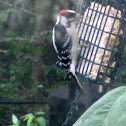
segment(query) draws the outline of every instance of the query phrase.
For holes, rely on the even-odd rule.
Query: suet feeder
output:
[[[76,1],[77,5],[76,10],[81,16],[80,20],[77,25],[78,31],[78,35],[79,43],[82,43],[81,51],[79,57],[78,63],[76,69],[78,74],[79,74],[89,79],[91,82],[96,83],[101,85],[112,86],[117,86],[116,80],[119,67],[121,65],[121,61],[123,53],[123,49],[126,39],[126,1],[124,0],[89,0],[83,0],[83,2]],[[85,45],[87,46],[82,46]]]

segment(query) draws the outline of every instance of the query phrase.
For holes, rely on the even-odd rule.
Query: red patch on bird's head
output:
[[[66,10],[62,10],[58,13],[63,14],[61,13],[66,13],[68,11]]]

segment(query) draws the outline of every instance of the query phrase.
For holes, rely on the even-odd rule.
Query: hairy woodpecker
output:
[[[83,90],[81,84],[80,84],[78,79],[76,75],[76,70],[75,70],[79,54],[81,48],[79,42],[78,43],[78,38],[76,29],[76,25],[77,13],[73,10],[61,10],[58,15],[56,23],[53,29],[53,33],[52,35],[53,41],[53,45],[56,52],[58,56],[59,62],[58,61],[59,66],[60,66],[66,69],[68,73],[68,78],[74,78],[74,81],[75,79],[77,84],[76,87],[80,90],[78,91],[83,92]]]

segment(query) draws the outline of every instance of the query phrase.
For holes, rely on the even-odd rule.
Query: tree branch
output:
[[[11,38],[0,38],[0,43],[5,42],[9,42],[13,40],[16,41],[26,41],[27,39],[19,37],[13,38],[9,37]]]
[[[0,49],[0,53],[7,53],[9,51],[5,50]]]
[[[52,30],[49,30],[45,31],[39,32],[34,35],[34,37],[30,38],[14,37],[16,38],[11,37],[9,38],[0,38],[0,43],[5,42],[9,42],[13,40],[16,41],[25,41],[29,39],[31,43],[32,41],[33,43],[36,39],[37,41],[37,38],[50,34],[51,35],[52,34]]]
[[[26,13],[28,13],[32,15],[35,15],[35,13],[30,11],[23,8],[21,8],[9,3],[2,0],[0,0],[0,2],[11,7],[13,7],[22,11]]]

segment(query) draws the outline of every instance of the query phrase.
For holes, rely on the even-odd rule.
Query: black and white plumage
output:
[[[77,84],[77,88],[82,92],[83,92],[82,88],[78,80],[75,72],[77,71],[75,70],[78,58],[80,51],[80,46],[78,42],[78,38],[76,28],[76,22],[75,24],[77,14],[76,13],[75,11],[71,10],[61,10],[59,13],[58,18],[57,16],[57,21],[53,29],[53,36],[52,34],[53,41],[53,45],[56,52],[58,56],[60,66],[61,66],[67,70],[69,76],[75,80]]]
[[[68,34],[65,27],[60,24],[59,24],[55,25],[55,26],[53,30],[53,36],[54,34],[53,40],[53,44],[56,51],[58,55],[58,58],[61,64],[65,69],[69,69],[71,61],[71,55],[70,57],[72,46],[72,42],[71,38]]]

